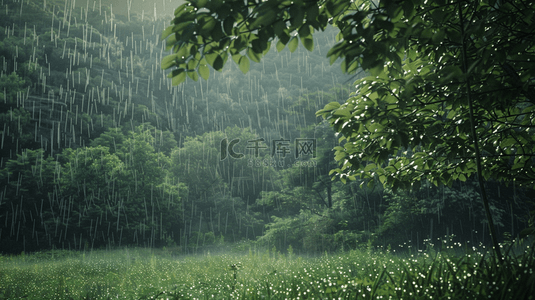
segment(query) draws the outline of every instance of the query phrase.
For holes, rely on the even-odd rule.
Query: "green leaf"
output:
[[[520,238],[524,238],[530,235],[531,235],[535,234],[535,227],[530,227],[523,229],[520,233],[520,235],[519,233]]]
[[[263,26],[267,26],[271,24],[275,19],[276,15],[276,12],[273,10],[267,10],[264,14],[260,16],[251,23],[251,28],[257,28]]]
[[[192,70],[195,69],[198,64],[198,62],[196,60],[192,59],[188,61],[187,66],[188,70]]]
[[[500,143],[500,146],[504,148],[510,147],[511,146],[517,143],[515,139],[511,137],[507,138]]]
[[[349,108],[347,107],[344,108],[336,109],[333,114],[333,116],[338,117],[344,117],[348,118],[351,117],[351,112]]]
[[[316,20],[319,14],[319,7],[316,5],[310,5],[306,10],[306,17],[307,21]]]
[[[175,64],[175,60],[177,56],[176,54],[172,54],[163,58],[161,62],[161,69],[163,69],[164,70],[169,68]]]
[[[247,51],[247,56],[252,60],[257,63],[260,62],[261,56],[261,54],[255,52],[252,48],[248,48]]]
[[[379,62],[369,69],[371,75],[375,76],[379,76],[384,70],[384,65],[379,60]],[[348,70],[347,68],[346,71]]]
[[[163,40],[165,39],[174,32],[173,30],[174,26],[168,26],[162,33],[161,39],[159,40]]]
[[[167,38],[166,43],[166,51],[168,51],[172,49],[177,43],[176,34],[174,34]]]
[[[463,73],[459,66],[452,65],[451,66],[447,66],[441,70],[441,73],[445,74],[445,81],[454,80],[454,79],[457,80],[463,76]]]
[[[249,60],[246,56],[242,56],[240,59],[239,63],[239,67],[240,69],[244,74],[248,72],[249,70],[250,64]]]
[[[335,110],[340,107],[340,104],[337,102],[332,102],[328,104],[324,107],[324,108],[316,112],[317,117],[318,116],[322,116],[325,118],[330,118],[330,114],[332,114],[333,110]],[[338,121],[339,120],[338,118],[334,119],[334,120]],[[331,122],[333,122],[332,120]]]
[[[412,16],[414,16],[416,12],[414,3],[411,1],[403,1],[402,3],[405,16],[408,19],[412,18]]]
[[[274,33],[278,36],[286,29],[286,25],[284,21],[283,20],[279,20],[273,24],[273,29]]]
[[[243,56],[240,54],[239,53],[232,55],[232,58],[235,63],[239,65],[240,61]]]
[[[448,114],[446,118],[448,119],[452,119],[456,116],[457,116],[459,112],[456,110],[451,110]]]
[[[364,168],[364,172],[369,172],[374,169],[376,168],[376,164],[372,163],[369,164],[365,166],[367,167]]]
[[[205,54],[205,58],[208,64],[215,68],[214,65],[215,60],[216,60],[219,55],[216,53],[212,53],[208,54]]]
[[[203,64],[204,65],[199,65],[198,72],[201,77],[206,80],[209,78],[210,71],[207,65]]]
[[[332,103],[328,103],[324,108],[324,110],[326,110],[331,111],[340,107],[340,103],[336,102],[330,102]]]
[[[381,183],[382,184],[384,185],[386,181],[386,177],[385,175],[381,175],[380,174],[379,179]]]
[[[285,48],[285,44],[284,44],[279,40],[277,43],[276,48],[278,52],[280,52]]]
[[[189,76],[192,80],[197,81],[198,81],[199,75],[198,77],[198,73],[194,70],[190,71],[187,72],[188,78]]]
[[[309,51],[313,51],[314,47],[314,42],[312,38],[301,38],[301,41],[304,47]]]
[[[195,6],[193,7],[199,8],[203,8],[208,2],[208,0],[191,0],[190,2]]]
[[[303,38],[307,38],[307,37],[311,36],[310,28],[309,25],[305,24],[301,26],[298,33],[299,37]]]
[[[218,71],[222,69],[224,65],[224,61],[223,58],[219,55],[218,54],[214,61],[213,65],[212,65],[214,69]]]
[[[262,53],[265,49],[267,45],[265,42],[259,39],[256,39],[251,42],[252,48],[255,53]]]
[[[354,61],[350,63],[346,70],[346,72],[351,74],[352,73],[356,70],[357,70],[358,66],[359,66],[357,61]]]
[[[234,26],[235,20],[233,16],[228,16],[223,22],[223,26],[224,32],[228,35],[232,35],[232,30]]]
[[[327,1],[325,6],[327,11],[330,15],[330,16],[335,17],[342,12],[346,8],[348,4],[347,5],[345,1]]]
[[[204,23],[199,30],[209,32],[214,28],[216,22],[214,18],[210,16],[209,16],[205,18]]]
[[[304,13],[305,13],[301,6],[296,2],[294,2],[294,4],[290,7],[289,11],[290,15],[290,23],[294,28],[300,26],[303,22],[304,17]]]
[[[277,36],[281,42],[285,45],[287,44],[290,39],[290,37],[289,33],[287,29],[285,29],[281,34],[277,35]]]
[[[238,38],[232,41],[232,47],[239,51],[244,48],[247,44],[247,38],[243,35],[239,35]]]
[[[184,57],[189,55],[189,48],[186,44],[182,44],[180,47],[176,48],[175,47],[175,51],[177,58],[184,58]]]
[[[186,78],[186,74],[184,69],[176,69],[178,70],[174,70],[171,74],[172,78],[172,85],[176,86],[185,81]]]
[[[298,44],[298,40],[296,36],[292,37],[288,44],[288,49],[291,51],[289,52],[294,52],[297,48]]]
[[[432,40],[434,44],[440,44],[444,39],[446,32],[444,29],[441,29],[432,36]]]
[[[224,33],[220,22],[216,22],[213,29],[212,28],[212,32],[211,36],[214,41],[218,41],[224,37],[225,35]]]

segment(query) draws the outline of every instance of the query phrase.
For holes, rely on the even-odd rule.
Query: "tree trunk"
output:
[[[326,190],[327,190],[328,207],[329,209],[332,208],[332,181],[328,181]]]

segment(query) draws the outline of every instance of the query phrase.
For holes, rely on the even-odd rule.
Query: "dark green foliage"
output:
[[[480,144],[484,179],[491,178],[508,183],[513,180],[527,186],[533,186],[532,153],[533,145],[531,101],[530,93],[534,69],[525,59],[533,49],[533,44],[519,41],[519,37],[534,31],[533,25],[527,26],[521,20],[533,17],[523,2],[503,10],[494,8],[485,3],[460,3],[402,6],[387,1],[379,4],[379,10],[372,10],[375,17],[365,19],[371,22],[369,27],[356,26],[358,36],[374,33],[374,39],[352,45],[345,40],[334,47],[331,56],[343,56],[347,66],[355,62],[371,72],[372,76],[357,81],[358,94],[341,106],[326,107],[318,113],[329,119],[338,132],[342,133],[347,143],[345,147],[337,148],[337,160],[343,163],[337,171],[341,176],[378,177],[381,182],[397,188],[418,188],[422,179],[429,179],[432,183],[451,185],[454,180],[464,181],[477,171],[467,98],[467,86],[471,92],[477,139]],[[463,24],[467,36],[471,36],[466,47],[468,69],[463,70],[461,26],[458,11],[462,11],[470,25]],[[343,36],[349,35],[343,30],[361,22],[358,13],[348,13],[345,23],[339,24]],[[354,49],[362,55],[358,58],[347,55]],[[517,83],[512,83],[512,78],[517,78]],[[512,50],[520,47],[523,51]]]
[[[169,157],[162,152],[157,152],[152,145],[158,144],[150,127],[140,127],[133,132],[121,137],[116,144],[117,150],[112,153],[108,147],[100,145],[75,149],[65,149],[55,162],[51,157],[45,158],[42,150],[27,150],[15,160],[9,160],[0,175],[0,181],[7,183],[2,193],[2,205],[5,209],[1,215],[10,226],[4,228],[9,230],[2,238],[6,241],[12,241],[11,248],[5,247],[5,251],[16,251],[52,247],[83,249],[88,247],[115,246],[130,244],[140,244],[151,245],[161,244],[167,237],[180,235],[180,217],[182,210],[181,200],[187,193],[187,187],[169,175]],[[20,238],[25,243],[17,243]]]
[[[27,3],[8,1],[2,9],[0,53],[4,59],[0,81],[0,120],[2,143],[0,206],[1,251],[18,252],[50,247],[84,249],[92,247],[127,245],[203,245],[207,231],[229,242],[259,236],[269,216],[260,212],[255,203],[261,191],[273,189],[274,168],[256,166],[246,148],[248,140],[263,137],[268,144],[271,138],[294,138],[300,136],[299,129],[317,122],[313,113],[332,97],[324,95],[324,101],[307,101],[306,118],[300,116],[301,104],[294,104],[294,99],[303,101],[308,90],[327,90],[339,81],[340,74],[331,74],[331,68],[315,65],[318,55],[329,42],[329,35],[322,37],[322,44],[312,56],[296,51],[297,62],[289,54],[283,59],[273,55],[266,64],[249,67],[252,76],[237,76],[238,69],[229,69],[209,87],[201,84],[173,90],[159,66],[162,53],[158,35],[163,22],[135,14],[127,17],[111,11],[110,7],[72,6],[61,1],[51,0]],[[220,161],[220,143],[223,138],[242,140],[236,151],[249,154],[245,159]],[[212,149],[211,160],[204,160],[204,150]],[[248,93],[242,92],[245,85],[250,88]],[[303,80],[305,73],[310,80]]]
[[[2,200],[1,205],[0,215],[5,221],[2,231],[3,251],[16,252],[23,251],[26,246],[30,249],[37,249],[47,242],[44,238],[35,232],[35,228],[46,230],[45,222],[53,222],[58,216],[57,206],[52,204],[55,186],[58,182],[55,163],[52,158],[46,158],[42,149],[32,150],[27,149],[21,154],[17,154],[17,158],[6,161],[6,167],[0,170],[0,181],[3,187],[0,196]],[[43,215],[43,211],[49,217],[49,213],[54,214],[50,220]],[[52,205],[57,211],[48,210]],[[47,208],[42,209],[45,204]]]

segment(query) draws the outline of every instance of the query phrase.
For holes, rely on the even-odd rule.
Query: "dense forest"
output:
[[[489,243],[487,224],[476,181],[472,178],[459,178],[446,186],[425,181],[416,190],[396,191],[382,186],[378,178],[364,178],[344,183],[329,173],[336,166],[333,149],[340,141],[329,123],[315,114],[329,103],[346,101],[353,89],[351,83],[359,77],[343,74],[339,60],[330,65],[324,57],[336,41],[334,28],[315,34],[313,52],[300,47],[295,50],[270,51],[259,63],[251,63],[245,75],[241,61],[229,62],[221,72],[211,71],[209,79],[194,81],[188,78],[184,84],[173,86],[167,71],[161,69],[162,59],[170,53],[160,36],[172,17],[134,12],[120,14],[97,1],[51,0],[3,0],[0,9],[0,127],[1,131],[0,194],[0,253],[16,253],[55,248],[81,250],[127,246],[168,247],[182,253],[193,253],[206,247],[238,242],[253,243],[270,248],[311,253],[349,249],[370,245],[398,247],[408,243],[418,248],[433,244],[437,237],[447,236],[474,244]],[[514,238],[528,225],[535,195],[534,190],[490,181],[487,187],[491,210],[501,240]]]

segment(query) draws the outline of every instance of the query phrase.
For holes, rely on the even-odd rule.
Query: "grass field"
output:
[[[144,249],[128,249],[86,252],[54,251],[25,255],[0,257],[0,299],[471,299],[535,299],[535,261],[532,247],[525,247],[525,252],[513,257],[509,255],[504,266],[498,266],[487,253],[483,254],[478,249],[458,246],[465,254],[453,254],[456,249],[448,249],[450,253],[430,251],[418,251],[414,254],[397,254],[389,251],[355,250],[344,253],[323,255],[315,257],[300,257],[290,252],[284,255],[276,251],[259,251],[253,250],[241,255],[233,254],[186,256],[172,256],[167,251]]]

